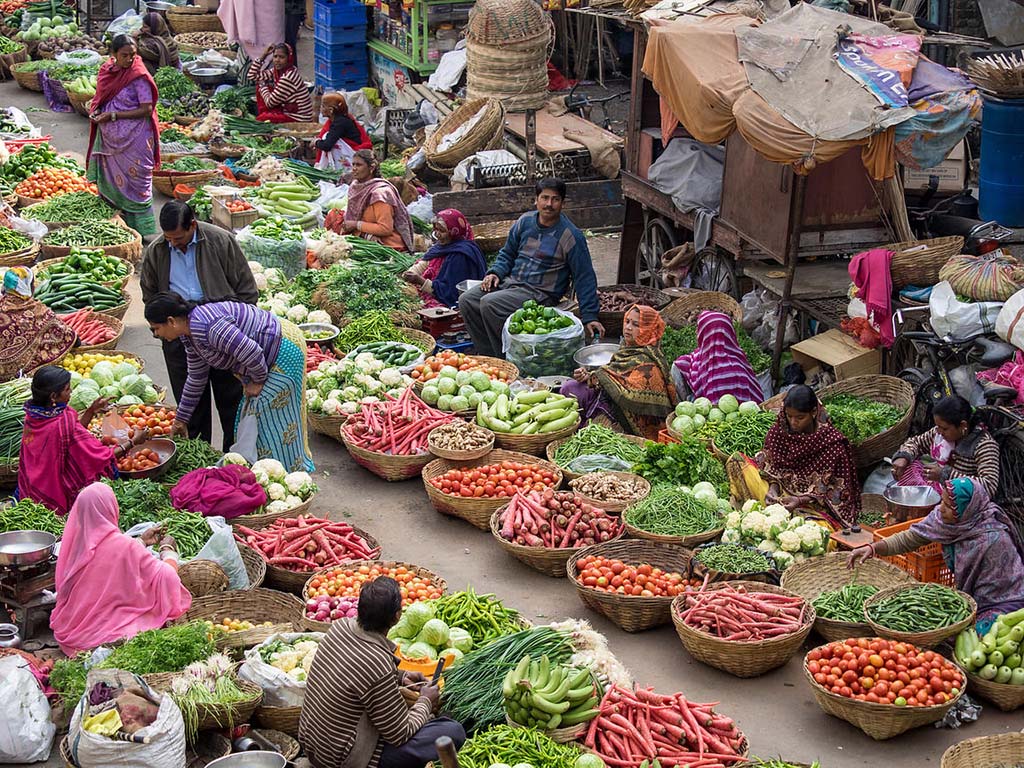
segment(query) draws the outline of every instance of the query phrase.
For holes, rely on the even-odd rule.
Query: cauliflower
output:
[[[322,401],[321,409],[324,414],[329,415],[339,415],[342,411],[342,404],[337,399],[328,397],[328,398]]]
[[[308,314],[308,310],[303,304],[298,304],[288,308],[286,315],[287,319],[295,323],[301,323],[305,322]]]
[[[362,372],[369,374],[376,373],[384,369],[385,366],[383,362],[379,360],[370,352],[363,352],[355,356],[354,363]]]
[[[307,316],[306,321],[310,323],[318,323],[329,324],[333,322],[329,313],[323,310],[317,309],[309,312]]]
[[[344,414],[349,415],[359,412],[360,408],[358,402],[349,401],[341,404],[340,407],[340,412],[338,415]]]
[[[286,512],[293,508],[293,506],[288,504],[283,498],[279,500],[276,500],[267,505],[266,512],[271,513],[279,513]]]
[[[790,566],[795,560],[794,556],[788,552],[784,551],[779,551],[774,554],[775,565],[778,570],[784,570]]]
[[[770,525],[768,519],[762,512],[756,511],[750,511],[743,519],[741,525],[741,533],[760,539],[768,536],[770,532]]]
[[[768,522],[768,528],[771,535],[778,535],[781,531],[786,529],[787,525],[790,520],[791,514],[784,506],[775,504],[765,509],[763,513]]]
[[[284,302],[274,299],[269,302],[268,310],[278,317],[285,317],[289,308],[287,306]]]
[[[778,544],[770,539],[764,539],[757,545],[756,549],[765,553],[772,554],[779,550]]]
[[[296,668],[300,660],[300,654],[295,651],[285,651],[274,655],[271,665],[276,668],[287,673]]]
[[[810,554],[820,554],[824,546],[824,535],[825,529],[813,522],[805,522],[793,532],[800,536],[801,543],[800,550],[805,553]]]
[[[258,273],[253,275],[255,284],[259,292],[263,293],[269,290],[269,286],[266,277],[262,273]]]
[[[725,524],[726,528],[739,531],[743,517],[741,512],[734,510],[726,516]]]
[[[306,498],[316,491],[317,487],[312,478],[307,472],[300,471],[287,474],[284,480],[284,484],[290,493],[298,496],[302,498]]]
[[[303,499],[293,495],[289,495],[284,499],[285,505],[286,503],[288,509],[293,509],[299,506],[303,503]]]
[[[341,399],[355,401],[364,395],[358,387],[353,386],[348,386],[341,390]]]
[[[272,482],[266,488],[268,498],[272,500],[278,500],[285,499],[288,494],[285,486],[280,483]]]
[[[263,275],[265,271],[263,265],[258,262],[250,260],[247,263],[253,275]]]
[[[741,543],[741,535],[739,530],[734,528],[726,528],[723,532],[721,539],[722,543]]]
[[[382,383],[371,375],[360,373],[353,377],[354,381],[366,391],[370,393],[379,391],[382,387]]]
[[[279,461],[272,459],[261,459],[251,466],[254,472],[261,471],[265,472],[273,482],[279,482],[283,481],[287,473],[284,467]]]
[[[374,396],[367,396],[360,399],[359,403],[364,405],[368,405],[373,403],[380,402],[380,399]]]
[[[237,453],[232,453],[228,452],[222,458],[222,464],[226,465],[233,464],[248,466],[248,462],[244,457]]]
[[[306,679],[306,670],[301,667],[295,667],[286,673],[292,678],[299,682],[304,682]]]
[[[379,377],[380,382],[387,387],[401,386],[404,382],[404,377],[400,370],[396,368],[386,368],[380,372]]]
[[[798,552],[801,547],[801,537],[794,531],[786,530],[779,534],[778,539],[779,547],[784,551],[792,553]]]

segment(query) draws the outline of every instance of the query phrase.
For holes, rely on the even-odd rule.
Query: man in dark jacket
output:
[[[160,212],[160,224],[163,234],[146,247],[140,273],[143,301],[147,302],[159,292],[174,291],[190,302],[234,301],[255,304],[259,296],[255,281],[232,233],[210,224],[196,221],[192,210],[183,201],[170,201]],[[188,426],[190,438],[200,437],[208,442],[212,441],[211,386],[224,436],[223,450],[227,451],[234,442],[234,426],[237,411],[242,398],[242,384],[227,370],[210,370],[210,382]],[[174,398],[180,401],[187,376],[186,352],[181,339],[163,343],[163,351]]]

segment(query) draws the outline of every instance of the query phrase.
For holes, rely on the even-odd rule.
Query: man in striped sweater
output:
[[[401,616],[401,595],[398,583],[389,577],[380,577],[363,585],[359,596],[357,620],[347,619],[335,621],[321,643],[308,675],[298,737],[313,768],[420,768],[438,756],[433,742],[440,736],[449,736],[458,749],[467,738],[460,723],[448,718],[432,718],[439,699],[439,690],[420,674],[397,670],[393,644],[385,636]],[[422,683],[418,700],[410,707],[402,695],[399,686]]]

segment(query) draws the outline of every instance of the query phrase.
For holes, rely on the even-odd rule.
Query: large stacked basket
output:
[[[319,412],[307,411],[307,422],[310,429],[314,432],[331,438],[340,442],[342,441],[341,429],[347,420],[347,415],[329,415]]]
[[[582,558],[590,555],[609,558],[616,558],[630,564],[648,564],[668,572],[686,573],[689,565],[690,552],[681,547],[643,540],[620,539],[599,544],[576,551],[569,559],[567,566],[567,575],[576,587],[577,593],[584,604],[603,615],[626,632],[637,632],[666,624],[671,621],[671,607],[674,597],[649,597],[620,595],[585,586],[579,580],[579,571],[577,564]]]
[[[548,80],[546,67],[554,34],[552,21],[539,5],[529,0],[477,0],[470,13],[466,31],[467,77],[467,94],[470,99],[489,98],[498,100],[511,110],[522,111],[541,108],[547,101]]]
[[[939,272],[950,258],[961,253],[965,240],[959,236],[949,236],[925,240],[900,242],[884,245],[879,247],[893,252],[890,268],[893,286],[897,291],[909,285],[926,286],[939,282]]]
[[[43,91],[39,76],[39,70],[31,69],[27,69],[22,66],[28,62],[22,62],[11,67],[12,74],[19,86],[31,91],[42,93]]]
[[[662,317],[666,324],[674,328],[695,324],[700,313],[704,311],[715,311],[724,313],[731,316],[737,322],[742,320],[742,309],[736,300],[727,294],[715,291],[695,291],[672,301],[661,310]]]
[[[501,102],[493,99],[477,98],[468,101],[445,118],[441,122],[424,144],[425,161],[434,169],[442,173],[451,174],[459,163],[479,151],[499,149],[503,145],[505,109]],[[449,147],[440,148],[442,140],[456,132],[462,125],[473,119],[482,109],[483,113],[473,126]]]
[[[965,740],[948,748],[942,756],[940,768],[992,768],[1003,765],[1013,765],[1021,762],[1022,755],[1024,755],[1024,732],[1010,732]]]
[[[112,350],[116,348],[124,333],[124,325],[122,320],[112,316],[93,312],[92,319],[105,325],[113,331],[114,335],[111,339],[101,343],[86,345],[81,345],[73,349],[73,352],[80,353],[84,353],[108,350]]]
[[[171,32],[175,35],[193,32],[224,32],[223,24],[215,13],[207,13],[204,9],[193,6],[177,6],[168,10],[166,16]]]
[[[966,602],[969,609],[969,615],[963,620],[941,628],[922,632],[903,632],[890,629],[872,620],[869,611],[872,606],[905,590],[920,585],[916,583],[910,585],[896,586],[881,591],[866,600],[864,604],[864,612],[865,620],[875,635],[885,638],[914,644],[920,648],[934,648],[946,640],[954,637],[961,631],[974,624],[977,611],[977,605],[973,598],[967,593],[957,590],[960,597]]]
[[[305,584],[310,579],[313,572],[309,571],[293,571],[268,563],[266,582],[268,586],[274,589],[302,596]],[[353,533],[363,539],[370,550],[379,550],[380,546],[375,538],[360,528],[352,526]]]
[[[140,260],[142,247],[141,235],[127,227],[123,227],[131,237],[127,242],[115,245],[96,245],[80,246],[93,250],[101,250],[105,255],[119,258],[134,265]],[[47,260],[62,258],[69,255],[72,247],[48,244],[45,236],[39,246],[41,258]]]
[[[1024,686],[1005,683],[997,683],[993,680],[987,680],[967,669],[967,678],[975,692],[979,697],[991,702],[1003,711],[1014,711],[1024,706]],[[1019,754],[1024,755],[1024,750]]]
[[[782,587],[812,602],[825,592],[838,590],[851,582],[874,586],[880,590],[899,585],[912,585],[917,582],[901,569],[877,558],[872,558],[864,562],[851,571],[848,565],[849,553],[837,552],[814,557],[793,565],[783,571],[780,581]],[[874,634],[867,622],[848,622],[825,618],[818,615],[813,628],[827,641],[838,641]]]
[[[545,448],[545,454],[547,458],[552,464],[556,464],[555,458],[558,448],[570,437],[566,437],[549,442]],[[646,445],[649,441],[645,438],[639,436],[622,434],[619,437],[642,447]],[[563,473],[567,481],[577,479],[586,473],[580,473],[574,472],[564,467],[559,467]]]
[[[427,464],[422,471],[422,479],[428,495],[435,509],[443,514],[460,518],[483,530],[489,530],[493,513],[507,502],[507,497],[479,498],[456,496],[444,493],[432,485],[431,481],[452,469],[464,469],[487,465],[495,462],[512,461],[536,465],[552,472],[554,478],[551,488],[558,488],[561,484],[562,472],[552,464],[527,454],[496,449],[473,461],[459,462],[443,459],[437,459]]]
[[[703,663],[741,678],[756,677],[786,664],[797,651],[809,634],[814,624],[815,611],[808,601],[803,623],[799,629],[787,635],[756,641],[730,641],[696,629],[684,623],[680,614],[686,607],[686,599],[691,596],[697,598],[703,593],[686,593],[673,599],[671,615],[678,636],[689,654]],[[708,585],[706,591],[714,591],[729,587],[745,590],[750,593],[766,593],[800,597],[782,588],[757,582],[734,581],[722,584]]]
[[[295,596],[272,589],[252,589],[227,591],[195,598],[187,611],[173,623],[181,623],[197,620],[209,621],[217,626],[225,617],[258,625],[270,620],[273,626],[256,626],[252,629],[226,633],[217,637],[215,642],[219,649],[252,647],[259,644],[274,634],[301,630],[304,617],[304,603]]]
[[[228,576],[220,565],[209,560],[201,559],[194,559],[181,565],[178,571],[178,575],[182,585],[194,598],[198,598],[221,592],[227,589],[229,582]]]

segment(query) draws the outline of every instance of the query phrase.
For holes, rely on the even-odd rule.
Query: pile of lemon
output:
[[[89,353],[77,353],[67,355],[60,363],[61,367],[84,376],[88,376],[94,366],[101,361],[107,361],[114,365],[119,363],[126,362],[141,370],[141,365],[138,359],[133,357],[127,357],[122,354],[109,354],[102,352],[91,352]]]
[[[228,617],[226,617],[216,623],[208,621],[206,622],[212,629],[216,629],[225,632],[235,632],[248,630],[260,627],[267,627],[274,626],[273,622],[268,621],[258,624],[245,620],[239,620]]]

